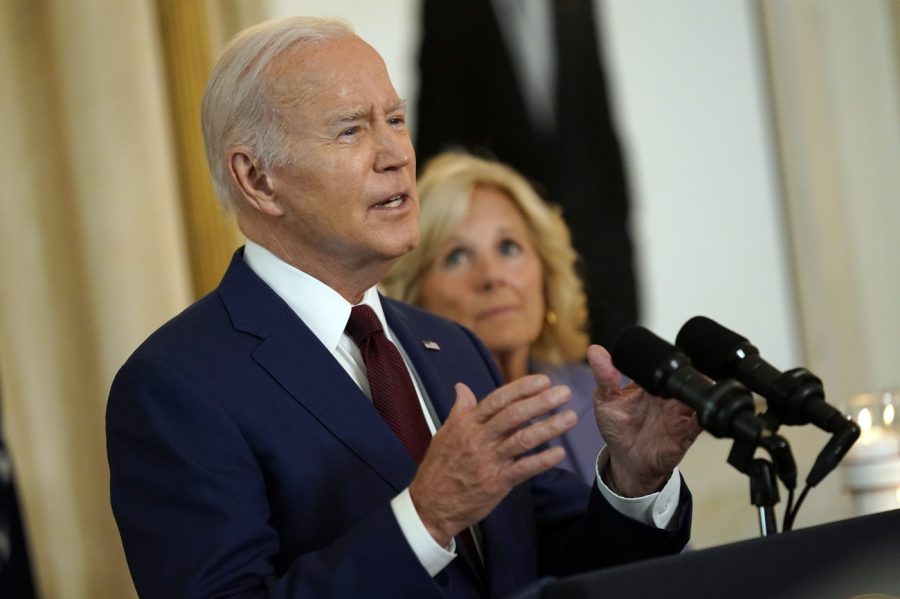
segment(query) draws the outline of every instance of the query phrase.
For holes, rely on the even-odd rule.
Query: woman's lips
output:
[[[513,305],[505,305],[492,308],[479,312],[476,317],[478,319],[484,319],[504,315],[514,311],[518,308]]]

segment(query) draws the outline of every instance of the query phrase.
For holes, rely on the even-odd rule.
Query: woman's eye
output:
[[[460,248],[450,251],[444,259],[443,263],[445,267],[454,267],[459,265],[463,263],[466,258],[466,254],[464,250]]]
[[[522,251],[522,246],[517,242],[513,240],[509,239],[505,239],[500,242],[499,246],[500,254],[506,256],[510,256],[519,255]]]

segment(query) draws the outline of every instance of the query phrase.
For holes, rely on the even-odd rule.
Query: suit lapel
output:
[[[252,353],[252,358],[297,402],[398,492],[408,485],[415,473],[416,464],[365,395],[346,372],[303,322],[243,261],[243,251],[238,250],[218,290],[236,328],[260,338],[260,343]]]
[[[455,392],[451,383],[441,376],[435,368],[431,358],[432,352],[441,350],[426,349],[425,342],[434,340],[422,336],[428,332],[420,331],[408,317],[397,309],[388,301],[382,298],[382,307],[388,324],[412,363],[425,388],[424,390],[430,400],[439,420],[435,425],[439,428],[440,424],[446,420],[455,399]]]

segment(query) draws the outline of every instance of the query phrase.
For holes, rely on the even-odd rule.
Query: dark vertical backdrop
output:
[[[557,59],[555,132],[542,131],[532,125],[509,51],[504,42],[498,18],[488,0],[422,0],[423,35],[419,54],[420,86],[417,109],[416,143],[420,169],[431,156],[448,148],[461,148],[495,157],[511,165],[532,180],[545,199],[561,206],[580,257],[588,296],[592,341],[610,346],[621,329],[637,321],[638,301],[632,246],[628,230],[628,188],[620,147],[612,122],[591,0],[550,0]]]

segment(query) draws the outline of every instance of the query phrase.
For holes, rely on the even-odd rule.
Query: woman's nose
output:
[[[504,285],[506,283],[502,266],[497,259],[485,256],[480,256],[476,262],[476,285],[479,290],[484,291],[491,290],[498,286]]]

